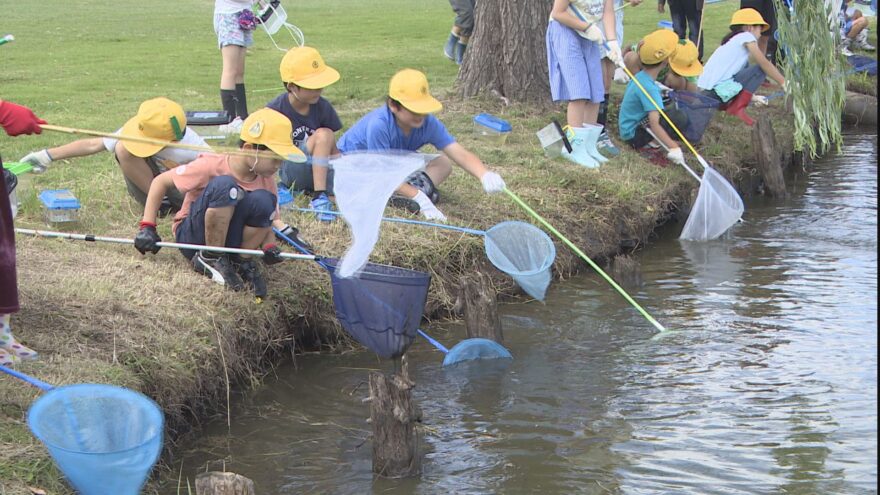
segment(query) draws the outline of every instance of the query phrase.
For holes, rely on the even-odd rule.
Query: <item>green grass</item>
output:
[[[201,418],[225,410],[225,373],[217,347],[222,345],[233,384],[251,384],[297,342],[304,345],[335,344],[340,335],[333,316],[327,274],[312,263],[289,262],[272,270],[269,302],[256,306],[245,296],[230,293],[191,272],[179,255],[167,251],[145,259],[128,247],[18,238],[18,262],[22,310],[12,318],[17,337],[41,352],[41,360],[22,369],[52,383],[107,382],[136,388],[155,398],[166,412],[170,450]],[[423,69],[446,109],[439,115],[456,137],[504,176],[509,186],[590,255],[604,258],[619,251],[622,239],[643,242],[670,205],[686,201],[696,184],[681,168],[658,168],[629,150],[598,170],[587,170],[564,161],[545,159],[534,133],[555,117],[562,119],[564,107],[551,114],[518,104],[506,106],[489,97],[460,102],[453,92],[457,69],[440,52],[454,16],[445,0],[306,0],[285,3],[292,20],[343,78],[325,92],[347,126],[383,101],[389,78],[402,67]],[[13,2],[3,8],[4,31],[16,35],[16,41],[1,48],[0,97],[27,105],[52,124],[112,132],[132,116],[143,99],[166,95],[191,110],[218,109],[220,60],[212,27],[210,0],[87,2],[80,0],[45,0],[41,2]],[[126,196],[121,174],[109,152],[93,156],[54,163],[46,174],[23,176],[19,196],[23,203],[17,225],[43,228],[37,194],[40,189],[71,188],[82,202],[81,221],[68,230],[131,238],[142,210]],[[487,267],[480,239],[433,229],[386,224],[372,261],[425,270],[435,276],[426,312],[435,318],[451,315],[461,275]],[[53,493],[66,493],[43,448],[28,434],[22,418],[37,393],[6,378],[0,380],[0,495],[28,493],[27,485],[43,487]],[[442,187],[444,199],[440,206],[454,224],[485,229],[505,219],[529,220],[503,196],[487,197],[474,179],[457,170]],[[731,177],[741,177],[740,163],[751,156],[748,131],[727,116],[717,117],[704,141],[703,153]],[[250,109],[257,109],[280,92],[278,68],[282,55],[259,30],[247,58],[246,77]],[[286,213],[286,219],[299,227],[323,254],[341,254],[349,238],[343,224],[319,225],[311,216]],[[491,112],[509,120],[514,129],[504,147],[477,140],[471,130],[474,113]],[[0,138],[4,159],[13,161],[28,152],[69,142],[75,137],[47,132],[37,137]],[[655,28],[661,17],[652,3],[626,9],[626,41],[631,43]],[[723,35],[735,1],[707,5],[705,23],[707,57]],[[559,278],[585,268],[561,247],[555,268]],[[490,271],[504,297],[518,292],[510,280]],[[165,464],[156,476],[177,479]],[[786,122],[778,103],[768,111]],[[159,232],[169,236],[169,221],[163,221]],[[612,90],[618,100],[623,87],[615,85]]]

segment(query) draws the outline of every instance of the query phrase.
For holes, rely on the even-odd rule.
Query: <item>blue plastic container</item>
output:
[[[45,190],[40,192],[39,198],[43,205],[44,209],[44,216],[46,221],[51,223],[68,222],[77,221],[80,207],[80,203],[70,190],[64,189],[60,190]]]
[[[504,144],[512,129],[511,125],[506,121],[490,114],[482,113],[474,117],[474,127],[475,133],[479,136],[490,140],[498,144]]]
[[[671,21],[663,20],[664,21],[659,21],[657,25],[658,25],[659,28],[663,28],[671,30],[673,30],[673,24]]]

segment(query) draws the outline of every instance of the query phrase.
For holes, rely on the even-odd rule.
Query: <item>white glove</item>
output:
[[[615,69],[613,77],[614,81],[620,84],[626,84],[631,80],[624,70],[619,67]]]
[[[437,220],[441,222],[446,222],[447,218],[422,191],[418,191],[417,195],[413,199],[420,206],[420,211],[425,218],[429,220]]]
[[[671,161],[679,165],[686,165],[683,152],[680,147],[676,147],[668,150],[666,157]]]
[[[617,66],[623,65],[623,58],[621,49],[618,40],[611,40],[607,42],[607,52],[606,56]]]
[[[603,42],[604,37],[602,32],[600,28],[594,23],[588,26],[581,36],[595,43],[600,44]]]
[[[767,97],[760,95],[754,94],[751,98],[751,102],[755,104],[757,106],[766,106],[768,105],[768,101]]]
[[[499,174],[491,171],[486,171],[480,179],[485,192],[492,194],[500,192],[504,190],[506,186],[505,182]]]
[[[53,160],[47,150],[42,150],[30,153],[19,160],[21,162],[25,162],[30,163],[33,167],[33,173],[41,173],[45,172],[49,165]]]

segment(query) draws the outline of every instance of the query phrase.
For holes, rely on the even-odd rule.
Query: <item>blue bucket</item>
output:
[[[44,443],[59,468],[78,492],[87,495],[109,494],[126,495],[138,495],[160,453],[163,437],[163,415],[156,403],[142,394],[116,386],[96,384],[79,384],[55,388],[42,395],[29,409],[27,421],[32,433]]]

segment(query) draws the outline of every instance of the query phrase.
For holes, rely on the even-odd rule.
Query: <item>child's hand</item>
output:
[[[670,148],[667,154],[667,159],[679,165],[684,165],[686,164],[683,153],[682,149],[680,147]]]
[[[504,190],[506,186],[504,181],[499,174],[491,171],[486,171],[480,179],[485,192],[492,194],[500,192]]]

